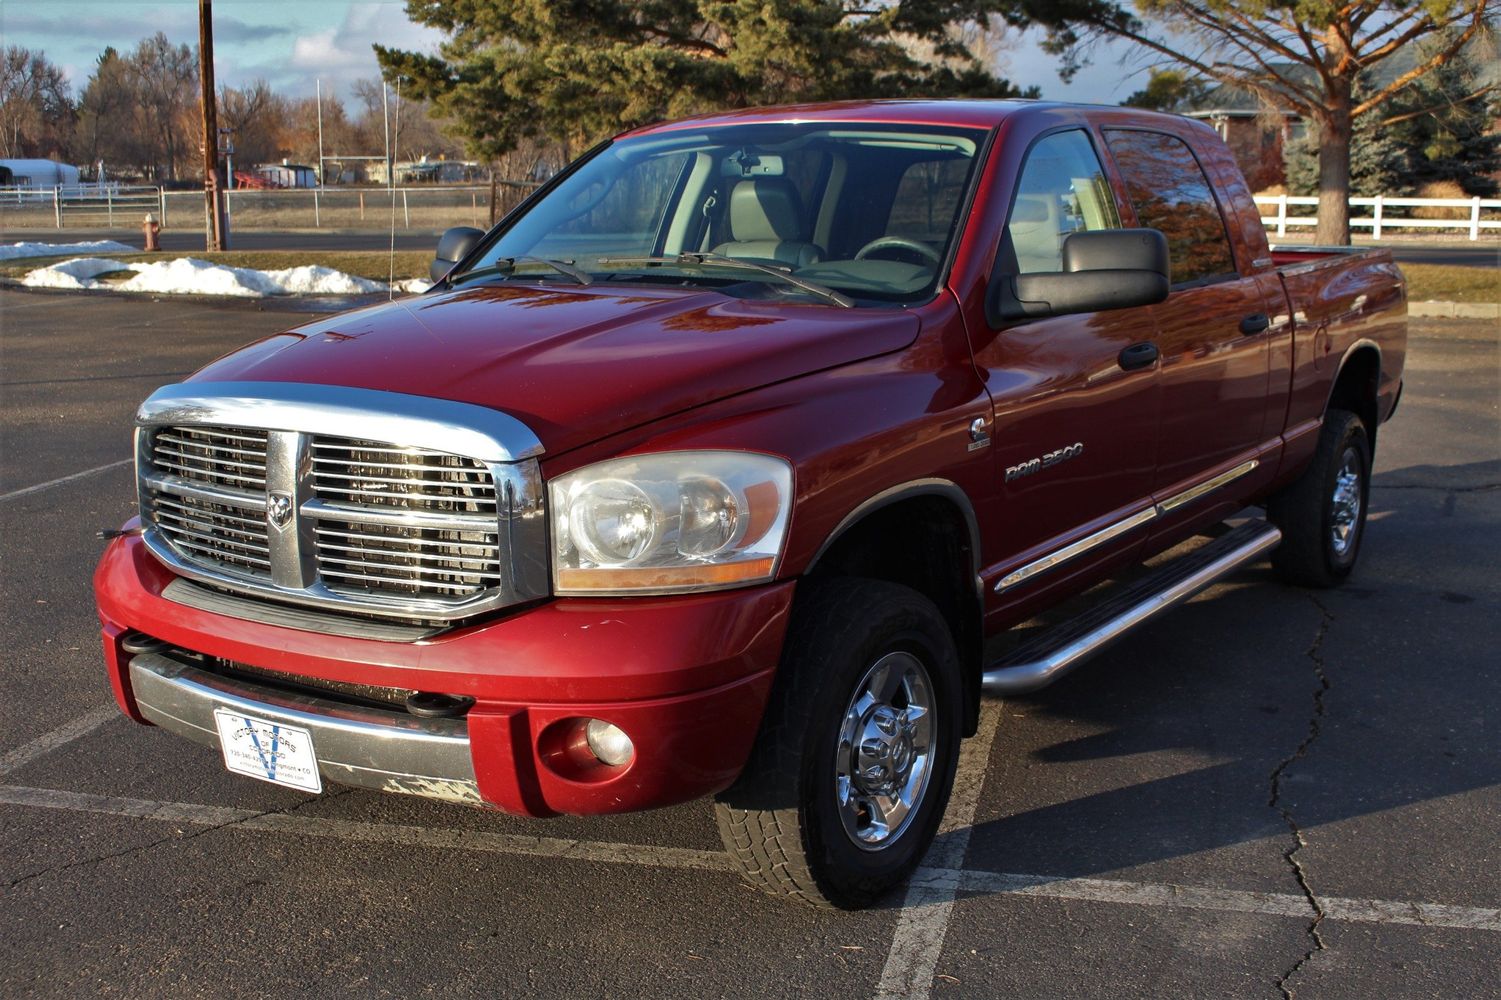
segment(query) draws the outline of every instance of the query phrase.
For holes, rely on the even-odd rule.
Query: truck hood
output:
[[[270,381],[327,384],[392,391],[477,404],[508,413],[530,426],[549,453],[556,454],[651,420],[761,386],[900,349],[914,340],[920,321],[909,312],[743,301],[712,291],[642,288],[562,287],[499,283],[399,300],[325,319],[258,341],[199,370],[192,381]]]

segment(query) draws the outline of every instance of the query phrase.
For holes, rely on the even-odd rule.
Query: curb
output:
[[[1408,302],[1408,316],[1423,318],[1428,317],[1488,319],[1501,319],[1501,303],[1470,303],[1439,301]]]

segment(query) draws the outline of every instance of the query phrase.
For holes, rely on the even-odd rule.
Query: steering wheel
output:
[[[892,249],[908,251],[922,258],[936,268],[942,262],[939,253],[928,245],[917,240],[898,236],[883,236],[868,243],[856,253],[855,260],[863,259],[873,253],[881,250]]]

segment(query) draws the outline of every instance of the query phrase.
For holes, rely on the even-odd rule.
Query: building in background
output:
[[[78,167],[46,159],[0,159],[0,187],[32,187],[37,188],[72,187],[80,184],[80,171]]]
[[[263,180],[265,186],[279,188],[314,188],[319,186],[316,167],[291,163],[284,159],[280,164],[264,164],[256,166],[254,173]]]

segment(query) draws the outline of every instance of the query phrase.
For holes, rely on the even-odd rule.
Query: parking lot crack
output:
[[[1289,768],[1296,762],[1305,758],[1320,735],[1327,710],[1325,696],[1332,689],[1324,665],[1323,646],[1334,617],[1325,605],[1310,595],[1321,616],[1315,636],[1306,653],[1317,682],[1314,688],[1308,726],[1303,739],[1291,753],[1281,761],[1271,773],[1268,805],[1278,811],[1289,830],[1293,841],[1282,854],[1310,908],[1311,919],[1306,931],[1311,945],[1297,961],[1277,978],[1276,984],[1284,1000],[1293,1000],[1295,993],[1289,983],[1317,953],[1327,949],[1320,928],[1326,912],[1310,881],[1307,871],[1298,855],[1308,844],[1293,812],[1283,799],[1283,780]]]
[[[143,844],[42,869],[21,876],[5,884],[5,890],[9,891],[28,883],[75,869],[92,866],[128,856],[145,853],[165,844],[181,844],[214,832],[246,824],[271,816],[291,814],[314,802],[325,801],[348,794],[353,789],[340,789],[326,794],[306,799],[281,808],[256,812],[245,810],[224,821],[205,825],[184,835],[179,830]]]

